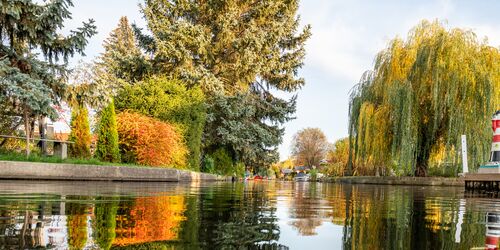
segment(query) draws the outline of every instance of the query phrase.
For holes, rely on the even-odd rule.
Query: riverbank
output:
[[[126,166],[98,165],[55,163],[24,162],[16,161],[0,161],[0,179],[25,180],[59,180],[82,181],[130,181],[153,182],[187,182],[210,181],[230,181],[231,177],[220,176],[216,175],[169,168],[138,167]]]
[[[464,187],[465,183],[463,178],[437,177],[390,177],[384,176],[380,177],[370,176],[351,176],[349,177],[331,177],[323,178],[321,182],[337,183],[346,184],[364,184],[387,185],[402,185],[425,186],[459,186]]]

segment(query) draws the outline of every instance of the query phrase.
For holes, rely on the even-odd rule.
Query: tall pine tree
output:
[[[103,54],[101,54],[96,63],[94,68],[96,77],[96,81],[100,82],[100,85],[107,85],[111,95],[116,95],[119,90],[125,85],[131,84],[142,79],[149,70],[145,55],[140,50],[136,44],[134,31],[128,21],[127,17],[121,17],[119,21],[118,27],[113,30],[108,38],[104,41],[103,46],[105,50]]]
[[[189,86],[202,86],[210,105],[205,142],[208,152],[223,147],[230,150],[235,160],[242,160],[248,165],[258,166],[267,165],[274,157],[266,157],[277,153],[276,148],[281,142],[283,134],[282,124],[292,118],[295,108],[295,97],[287,101],[280,99],[273,94],[277,91],[293,92],[301,88],[305,81],[297,76],[298,70],[302,66],[305,53],[304,45],[310,34],[310,27],[306,26],[300,31],[297,13],[299,0],[256,1],[252,2],[238,1],[184,1],[177,3],[160,0],[146,0],[142,8],[151,36],[146,35],[136,29],[137,36],[144,51],[152,55],[150,62],[150,74],[167,74],[182,80]],[[235,105],[235,98],[249,105]],[[236,108],[236,113],[225,112]],[[240,122],[243,117],[246,122]]]

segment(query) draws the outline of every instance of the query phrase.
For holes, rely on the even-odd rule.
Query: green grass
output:
[[[62,159],[58,157],[50,156],[43,156],[35,152],[27,156],[23,153],[20,153],[8,151],[0,151],[0,161],[16,161],[31,162],[54,163],[82,164],[87,165],[111,165],[115,166],[138,167],[146,167],[148,166],[143,166],[131,164],[119,163],[115,163],[103,162],[99,160],[94,158],[88,159],[74,159],[72,158]]]

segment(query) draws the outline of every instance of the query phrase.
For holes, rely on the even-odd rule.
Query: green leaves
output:
[[[350,113],[350,139],[351,150],[355,152],[353,163],[359,168],[396,165],[396,171],[400,174],[426,175],[428,168],[451,164],[456,167],[459,163],[460,135],[465,134],[468,139],[469,166],[476,167],[486,159],[488,153],[491,134],[489,130],[490,116],[500,105],[500,90],[497,86],[500,81],[500,73],[498,69],[500,61],[500,52],[496,49],[478,41],[474,32],[457,29],[447,29],[439,23],[423,21],[410,32],[407,41],[393,40],[388,47],[377,55],[374,70],[365,74],[360,82],[354,89],[351,96]]]
[[[188,89],[182,82],[164,77],[153,77],[140,82],[126,86],[119,93],[116,99],[116,103],[117,109],[121,111],[129,109],[174,124],[182,131],[189,149],[190,153],[189,159],[190,169],[199,171],[202,147],[201,142],[206,116],[206,110],[205,97],[200,87],[195,87]]]

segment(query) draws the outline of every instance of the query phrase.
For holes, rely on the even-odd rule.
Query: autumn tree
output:
[[[65,20],[71,18],[68,8],[72,6],[72,1],[68,0],[51,1],[42,3],[30,0],[0,0],[0,104],[7,109],[2,109],[1,114],[9,116],[22,116],[26,133],[26,150],[29,155],[30,127],[34,119],[47,116],[53,118],[57,116],[53,106],[59,104],[60,100],[63,95],[67,78],[67,59],[76,53],[83,54],[88,38],[97,33],[93,20],[83,23],[83,26],[65,36],[60,34]],[[40,52],[44,57],[39,56]]]
[[[343,176],[346,171],[348,165],[349,153],[349,142],[348,138],[344,138],[336,141],[333,146],[329,148],[326,154],[327,168],[326,166],[325,172],[330,175],[339,176]],[[365,173],[360,173],[363,174]]]
[[[310,167],[314,166],[318,167],[321,161],[325,159],[326,153],[329,147],[329,144],[325,135],[319,128],[305,128],[294,135],[292,143],[292,154],[295,159],[297,164],[305,165]]]
[[[500,80],[500,53],[498,49],[479,41],[472,31],[460,29],[448,29],[437,21],[433,22],[424,21],[410,31],[406,41],[398,38],[391,41],[386,49],[382,50],[376,57],[374,69],[366,73],[360,82],[352,91],[350,105],[350,140],[351,156],[350,165],[355,164],[357,168],[390,167],[395,164],[395,170],[400,174],[423,176],[427,175],[431,152],[445,152],[443,160],[457,166],[459,163],[460,135],[465,134],[468,140],[469,166],[477,166],[487,159],[490,148],[491,132],[489,124],[491,115],[500,107],[500,89],[497,84]]]
[[[118,135],[116,117],[114,105],[114,101],[112,100],[107,107],[106,107],[99,113],[98,136],[96,149],[95,154],[96,158],[104,161],[111,162],[120,162],[120,154],[118,144]]]

